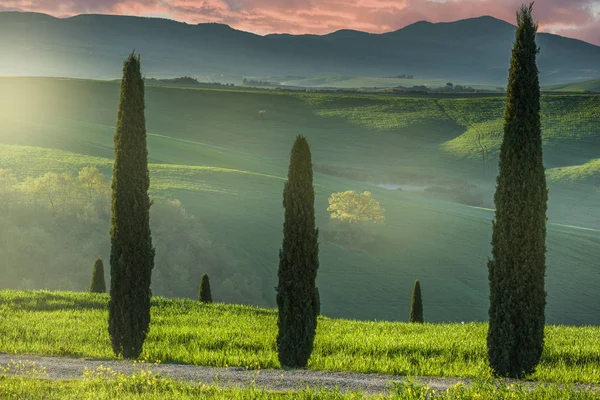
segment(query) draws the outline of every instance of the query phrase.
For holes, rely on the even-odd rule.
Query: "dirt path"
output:
[[[255,385],[260,388],[270,390],[302,390],[308,386],[312,389],[326,388],[331,389],[337,388],[341,391],[359,391],[370,394],[388,394],[392,383],[403,381],[407,377],[370,374],[301,370],[248,370],[244,368],[232,367],[227,368],[198,366],[178,364],[158,364],[150,368],[153,372],[162,376],[193,383],[213,384],[223,387],[231,386],[244,387]],[[96,370],[101,365],[114,371],[130,375],[137,368],[132,361],[120,360],[106,360],[79,358],[68,358],[25,355],[15,355],[0,353],[0,373],[8,366],[8,374],[29,375],[50,379],[81,379],[85,369]],[[459,382],[470,383],[469,379],[420,377],[418,381],[437,389],[444,389]],[[32,370],[43,370],[43,374],[31,374]],[[592,385],[580,385],[583,389]],[[527,383],[532,385],[537,383]]]
[[[393,380],[397,382],[405,378],[384,375],[302,370],[246,370],[245,368],[233,367],[226,368],[197,366],[180,364],[159,364],[149,368],[155,373],[171,378],[195,383],[214,384],[221,386],[235,386],[242,387],[256,384],[257,387],[270,390],[300,390],[309,386],[317,389],[323,387],[330,389],[337,388],[341,391],[360,391],[370,393],[388,393]],[[95,370],[101,365],[114,371],[130,375],[136,367],[132,361],[118,360],[102,360],[94,359],[15,355],[0,353],[0,367],[10,367],[8,373],[19,374],[28,374],[32,370],[46,370],[43,374],[34,374],[37,376],[50,379],[75,379],[82,378],[85,368]],[[467,382],[466,380],[449,378],[422,378],[418,380],[436,388],[445,388],[459,381]]]

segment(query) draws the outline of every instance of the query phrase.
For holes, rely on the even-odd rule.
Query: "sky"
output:
[[[442,22],[486,15],[490,15],[514,24],[516,11],[525,0],[64,0],[0,0],[0,10],[44,12],[61,18],[84,13],[117,14],[168,18],[191,23],[217,22],[228,24],[234,28],[259,34],[276,33],[310,33],[321,34],[343,29],[352,29],[378,33],[392,31],[418,21]],[[600,46],[600,0],[537,0],[534,6],[534,17],[539,24],[540,31],[553,33],[584,40]]]

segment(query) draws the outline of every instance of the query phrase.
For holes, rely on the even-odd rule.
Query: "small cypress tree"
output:
[[[283,243],[279,255],[278,285],[276,298],[279,311],[278,316],[278,331],[277,342],[279,361],[283,367],[302,368],[306,366],[312,352],[317,322],[315,302],[315,282],[319,265],[318,256],[318,231],[315,222],[313,175],[310,147],[308,141],[302,136],[297,136],[291,152],[288,179],[284,186],[283,205],[285,210],[284,214]]]
[[[536,42],[537,26],[531,17],[533,3],[528,7],[523,5],[517,13],[517,27],[508,80],[503,142],[500,149],[499,172],[494,200],[496,208],[492,237],[492,259],[488,261],[490,293],[489,324],[487,343],[490,366],[496,375],[520,378],[534,371],[543,352],[546,296],[545,288],[546,216],[548,194],[543,163],[540,115],[540,98],[539,75],[535,60],[539,51]]]
[[[95,261],[93,268],[92,281],[91,280],[90,291],[92,293],[106,293],[106,287],[104,273],[104,268],[102,259],[99,256]]]
[[[211,303],[212,303],[212,298],[210,285],[209,278],[207,274],[203,274],[201,280],[199,295],[198,299],[200,302]]]
[[[411,301],[410,313],[409,322],[414,323],[424,323],[422,300],[420,284],[419,280],[415,280]]]
[[[148,158],[144,109],[144,83],[141,72],[140,58],[132,53],[124,63],[116,132],[114,137],[115,157],[112,186],[111,251],[110,257],[111,281],[108,328],[114,353],[129,358],[137,358],[140,354],[150,325],[151,278],[155,252],[152,242],[149,217],[151,202],[148,195],[149,183]]]
[[[314,295],[314,300],[313,302],[315,315],[318,316],[320,315],[320,294],[318,286],[315,286]]]

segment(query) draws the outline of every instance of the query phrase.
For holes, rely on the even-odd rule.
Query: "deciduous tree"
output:
[[[352,224],[369,222],[381,224],[385,222],[385,212],[377,201],[373,199],[372,194],[366,191],[361,194],[354,191],[345,191],[343,192],[333,193],[329,199],[329,206],[327,210],[331,212],[330,219],[336,220]]]

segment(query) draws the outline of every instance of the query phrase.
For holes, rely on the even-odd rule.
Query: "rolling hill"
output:
[[[325,35],[297,35],[277,34],[262,36],[236,30],[226,25],[214,24],[191,25],[164,19],[101,15],[81,15],[64,19],[33,13],[1,12],[0,17],[0,51],[3,57],[0,75],[37,76],[52,76],[103,79],[120,77],[120,61],[134,49],[142,55],[147,76],[164,78],[189,75],[205,80],[212,79],[223,82],[240,82],[244,76],[353,76],[380,77],[412,74],[417,79],[454,81],[472,84],[505,85],[515,27],[510,24],[487,16],[447,23],[418,22],[397,31],[381,34],[344,30]],[[554,84],[595,78],[599,76],[600,47],[581,41],[541,32],[537,38],[541,51],[539,58],[542,84]]]
[[[568,83],[552,85],[544,87],[543,89],[549,91],[579,92],[585,92],[600,93],[600,80],[590,80],[586,81]]]
[[[378,230],[376,243],[360,249],[335,244],[321,236],[319,280],[323,315],[356,319],[406,320],[413,280],[422,280],[425,316],[427,322],[486,320],[488,303],[487,261],[490,251],[492,204],[504,96],[426,96],[360,95],[179,88],[147,85],[146,110],[152,195],[177,198],[203,225],[214,243],[222,245],[237,264],[220,266],[222,274],[240,279],[251,273],[259,277],[257,305],[274,306],[278,251],[281,245],[283,213],[281,198],[293,137],[302,132],[311,143],[315,173],[317,223],[324,233],[328,227],[328,199],[331,193],[344,190],[369,190],[386,211],[387,223]],[[542,100],[545,163],[550,186],[547,287],[549,324],[600,324],[600,307],[596,296],[600,278],[596,263],[600,248],[600,167],[597,150],[600,146],[599,99],[595,94],[543,95]],[[109,176],[113,160],[113,139],[120,85],[114,82],[51,78],[0,78],[0,167],[13,171],[20,179],[50,171],[74,173],[84,166],[96,166]],[[16,249],[4,262],[5,273],[18,274],[26,263],[21,252],[37,252],[32,246]],[[51,257],[26,267],[41,270],[56,261]],[[479,135],[488,151],[486,171],[482,163]],[[59,251],[83,252],[76,241]],[[2,287],[19,288],[19,280],[1,283]],[[96,254],[90,254],[90,265],[74,266],[87,273]]]

